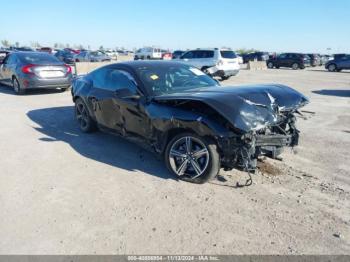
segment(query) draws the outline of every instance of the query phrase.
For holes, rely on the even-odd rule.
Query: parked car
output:
[[[48,47],[42,47],[37,50],[40,52],[45,52],[51,54],[52,54],[53,50],[52,48]]]
[[[106,50],[105,53],[107,56],[113,59],[117,60],[118,56],[118,52],[114,50]]]
[[[248,63],[250,61],[267,61],[269,58],[269,54],[266,52],[252,52],[254,53],[243,54],[242,59],[243,57],[243,63]]]
[[[328,71],[335,72],[339,72],[342,70],[350,69],[350,55],[345,55],[336,58],[333,60],[328,61],[325,66],[325,67]]]
[[[0,69],[0,81],[5,84],[12,86],[17,94],[22,95],[29,89],[46,88],[60,88],[63,92],[71,86],[72,76],[72,72],[71,67],[63,63],[55,57],[47,53],[35,52],[14,52],[7,55],[5,59],[2,61]]]
[[[81,51],[82,50],[78,50],[70,48],[66,48],[62,49],[73,54],[74,55],[75,54],[79,54]]]
[[[148,59],[146,60],[157,59],[162,59],[162,54],[161,49],[157,48],[147,47],[146,48],[142,48],[136,51],[134,58],[134,60],[139,60],[139,59],[143,60]]]
[[[177,50],[173,52],[172,55],[172,59],[177,59],[181,57],[185,52],[186,51]]]
[[[255,171],[258,156],[265,155],[275,158],[284,146],[290,147],[297,146],[299,133],[295,125],[296,118],[294,115],[297,110],[308,102],[307,98],[291,88],[281,85],[266,85],[221,87],[216,81],[193,66],[171,61],[134,61],[107,65],[79,78],[73,83],[72,94],[75,105],[75,115],[81,131],[86,133],[94,131],[98,128],[138,142],[163,156],[166,166],[177,178],[196,183],[203,183],[215,177],[221,168],[229,169],[236,168],[247,171]]]
[[[83,51],[81,52],[75,56],[75,61],[78,62],[100,62],[111,61],[111,57],[100,51]]]
[[[281,55],[275,56],[267,61],[267,67],[270,68],[274,68],[287,67],[291,68],[295,70],[299,69],[303,69],[306,67],[311,65],[310,57],[304,54],[298,53],[282,53]]]
[[[329,61],[334,59],[335,58],[329,55],[321,55],[321,65],[324,65]]]
[[[27,47],[17,47],[11,46],[9,49],[12,51],[30,51],[34,52],[35,50],[33,48]]]
[[[212,49],[200,49],[192,50],[188,51],[181,56],[180,60],[185,63],[191,65],[200,69],[205,73],[209,75],[214,77],[216,76],[221,77],[222,80],[225,80],[229,78],[238,74],[240,67],[237,57],[234,51],[227,49],[222,49],[214,48]]]
[[[172,53],[170,52],[166,52],[162,53],[162,59],[165,60],[171,60],[172,58]]]
[[[76,55],[72,52],[68,50],[64,49],[65,50],[58,50],[55,54],[54,56],[58,58],[61,61],[68,64],[72,64],[76,61],[74,61],[74,55]]]
[[[322,63],[320,55],[316,54],[307,54],[310,58],[310,62],[312,67],[314,67],[322,65]]]

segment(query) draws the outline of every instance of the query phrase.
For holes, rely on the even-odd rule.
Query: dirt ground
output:
[[[301,134],[300,147],[282,153],[283,161],[265,159],[260,164],[261,171],[253,177],[253,184],[248,187],[237,187],[237,182],[243,185],[248,177],[246,173],[236,171],[222,172],[216,180],[203,185],[196,185],[175,180],[154,155],[120,138],[98,132],[88,135],[80,132],[73,118],[73,106],[69,92],[63,93],[54,91],[32,92],[24,96],[15,96],[11,89],[0,85],[0,254],[245,254],[350,254],[350,72],[331,73],[315,68],[295,71],[287,69],[256,71],[242,70],[238,76],[226,81],[222,85],[232,85],[256,83],[280,83],[288,85],[300,91],[310,98],[311,104],[304,108],[304,119],[300,118],[298,124]]]

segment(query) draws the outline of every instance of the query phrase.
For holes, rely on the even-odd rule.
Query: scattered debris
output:
[[[266,161],[259,161],[257,166],[260,172],[266,175],[273,176],[277,176],[282,174],[282,171],[277,167]]]
[[[334,233],[333,236],[337,238],[341,238],[341,234],[339,233]]]

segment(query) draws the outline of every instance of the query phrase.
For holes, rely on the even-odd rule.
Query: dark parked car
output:
[[[65,63],[69,64],[73,64],[75,61],[74,56],[75,54],[70,51],[66,50],[60,50],[56,52],[55,55],[59,60]]]
[[[172,59],[179,59],[185,52],[186,51],[177,50],[173,52],[172,55]]]
[[[9,48],[11,51],[27,51],[25,52],[29,51],[33,52],[36,51],[32,48],[28,47],[15,47],[13,46]]]
[[[269,54],[266,52],[252,52],[254,53],[244,54],[242,55],[243,61],[243,63],[248,63],[250,61],[267,61],[269,58]]]
[[[78,62],[98,62],[111,61],[111,57],[100,51],[81,51],[80,53],[74,56],[75,61]]]
[[[328,71],[335,72],[339,72],[344,69],[350,69],[350,55],[345,55],[336,58],[333,60],[328,61],[325,66],[325,67]]]
[[[286,86],[278,85],[262,85],[235,87],[221,87],[216,81],[193,66],[170,61],[133,61],[107,65],[75,80],[72,87],[72,92],[76,117],[82,132],[91,132],[98,128],[122,136],[133,141],[139,142],[163,156],[166,164],[170,171],[181,179],[197,183],[203,183],[216,176],[221,167],[228,169],[237,168],[247,171],[255,171],[257,157],[264,154],[273,157],[279,154],[284,146],[297,146],[299,133],[296,127],[294,113],[309,101],[302,94]]]
[[[270,68],[274,68],[287,67],[291,68],[295,70],[299,69],[303,69],[306,67],[311,65],[310,58],[310,57],[304,54],[298,53],[284,53],[269,59],[267,62],[267,67]]]
[[[310,62],[312,67],[314,67],[322,65],[321,56],[317,54],[307,54],[310,58]]]
[[[40,52],[45,52],[51,54],[53,51],[53,49],[49,47],[42,47],[37,50]]]
[[[64,91],[71,86],[72,74],[70,66],[66,65],[50,54],[38,52],[14,52],[9,54],[8,54],[1,64],[0,69],[0,81],[5,84],[12,86],[17,94],[24,94],[27,89],[46,88],[60,88]]]

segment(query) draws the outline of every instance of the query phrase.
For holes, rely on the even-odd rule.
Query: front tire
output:
[[[271,62],[270,61],[267,65],[267,66],[269,69],[273,69],[274,68],[274,64]]]
[[[17,95],[24,95],[25,93],[25,91],[21,86],[19,82],[16,77],[13,77],[12,82],[12,83],[14,90]]]
[[[97,130],[97,127],[95,122],[91,117],[90,115],[87,107],[83,100],[81,98],[77,98],[75,102],[75,114],[77,121],[78,121],[80,130],[85,133],[89,133],[93,132]]]
[[[171,139],[166,148],[164,156],[166,165],[170,172],[182,180],[193,183],[202,184],[214,178],[219,173],[220,167],[220,157],[215,143],[210,140],[191,133],[182,133]]]
[[[330,64],[330,66],[329,64],[327,68],[328,70],[328,71],[332,72],[336,72],[337,71],[337,67],[336,64]]]

